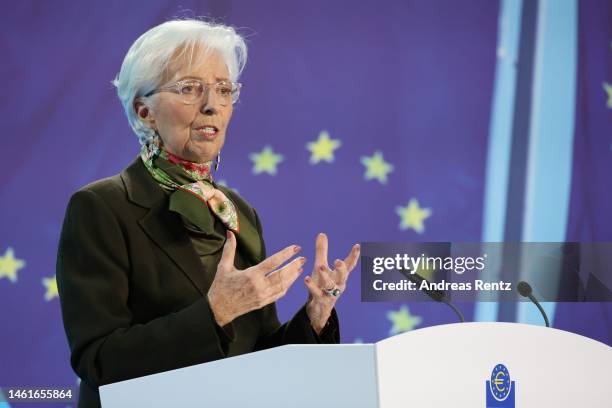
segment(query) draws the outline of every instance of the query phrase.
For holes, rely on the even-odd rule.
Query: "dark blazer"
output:
[[[57,262],[57,278],[64,324],[71,352],[71,365],[81,379],[79,407],[99,407],[98,386],[150,374],[215,360],[284,344],[303,343],[339,342],[338,320],[334,311],[326,332],[319,337],[312,329],[303,306],[288,323],[280,325],[274,303],[239,317],[222,329],[216,324],[206,297],[220,258],[222,249],[201,259],[196,252],[179,215],[168,210],[168,196],[151,177],[139,157],[128,168],[118,175],[89,184],[74,194],[68,204],[60,240]],[[241,197],[231,190],[219,186],[237,207],[240,223],[250,222],[262,236],[258,215]],[[238,241],[235,264],[240,270],[265,259],[265,249],[262,238],[260,259],[249,258]]]

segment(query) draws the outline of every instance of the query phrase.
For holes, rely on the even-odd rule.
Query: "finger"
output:
[[[334,262],[334,273],[332,273],[332,277],[336,282],[339,285],[343,285],[345,282],[350,272],[347,267],[346,263],[338,259],[337,258]]]
[[[304,270],[303,267],[306,261],[306,257],[302,257],[299,261],[290,263],[281,269],[281,275],[280,273],[283,288],[286,291],[291,287]]]
[[[349,254],[345,259],[344,261],[347,267],[348,272],[350,273],[355,267],[359,259],[360,251],[360,246],[359,244],[355,244],[352,248]]]
[[[320,297],[324,296],[324,294],[322,290],[318,287],[310,276],[306,276],[304,280],[305,284],[307,287],[310,294],[314,297]]]
[[[324,266],[328,269],[328,239],[325,233],[319,233],[316,238],[315,251],[315,268],[319,268],[320,266]]]
[[[273,271],[301,250],[301,247],[297,245],[291,245],[276,253],[267,258],[253,268],[258,270],[265,275]]]
[[[323,289],[327,289],[329,290],[333,289],[337,286],[335,281],[332,278],[330,274],[328,269],[323,269],[323,267],[319,268],[319,275],[321,279],[321,284]]]
[[[226,241],[224,245],[222,255],[219,264],[222,270],[227,271],[231,270],[234,266],[234,262],[236,246],[236,240],[234,235],[229,229],[226,234]]]
[[[306,261],[306,258],[300,257],[281,268],[271,273],[267,276],[268,286],[266,290],[266,298],[268,303],[274,302],[283,297],[296,280],[299,275],[303,272],[303,266]]]
[[[306,261],[306,257],[299,257],[289,263],[281,268],[267,275],[268,282],[275,292],[286,292],[292,285],[298,277],[303,271],[303,266]]]
[[[324,269],[324,267],[320,267],[318,273],[319,271],[319,279],[318,283],[315,279],[315,284],[319,284],[317,285],[323,290],[328,289],[330,290],[335,288],[336,286],[336,282],[334,281],[329,273],[329,269]]]

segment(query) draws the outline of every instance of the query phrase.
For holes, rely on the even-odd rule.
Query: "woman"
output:
[[[142,144],[141,155],[120,174],[88,185],[73,195],[67,209],[58,251],[57,274],[64,323],[71,350],[71,363],[81,380],[79,406],[99,406],[98,386],[105,384],[290,343],[335,343],[339,341],[338,320],[333,308],[359,255],[359,248],[356,244],[344,261],[336,260],[331,270],[327,262],[327,237],[321,233],[317,238],[313,274],[304,278],[309,294],[307,302],[287,324],[279,324],[274,301],[284,296],[303,270],[306,259],[302,256],[285,263],[300,252],[300,247],[294,244],[266,258],[261,225],[255,210],[234,192],[215,183],[210,174],[214,159],[217,164],[241,85],[236,82],[247,58],[245,42],[232,28],[193,20],[165,22],[142,35],[129,49],[115,83],[130,124]]]

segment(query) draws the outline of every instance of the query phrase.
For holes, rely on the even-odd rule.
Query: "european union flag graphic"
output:
[[[237,27],[249,40],[248,62],[240,81],[245,85],[233,112],[216,180],[239,193],[258,212],[268,253],[298,243],[312,268],[316,234],[326,232],[329,237],[329,260],[343,259],[353,244],[367,242],[564,242],[612,242],[612,0],[539,2],[498,0],[444,1],[390,0],[282,2],[275,1],[163,0],[147,2],[146,9],[131,1],[113,8],[105,2],[23,0],[5,3],[0,18],[4,32],[0,46],[4,69],[19,80],[5,81],[0,109],[3,135],[0,171],[0,387],[77,387],[77,376],[70,364],[71,355],[62,320],[55,269],[60,232],[70,195],[88,183],[117,174],[138,156],[139,146],[111,84],[129,47],[144,31],[172,18],[202,16]],[[452,310],[435,302],[361,302],[358,265],[337,305],[343,343],[373,343],[396,334],[457,321]],[[555,312],[548,311],[552,326],[612,345],[612,302],[548,302]],[[467,321],[521,321],[523,304],[529,312],[534,305],[508,302],[465,302],[461,307]],[[499,401],[491,389],[504,386],[505,374],[486,379],[497,360],[492,360],[476,381],[486,380],[487,406],[514,406],[515,384],[510,380],[506,399]],[[307,301],[308,289],[299,279],[278,303],[279,320],[286,321]],[[30,406],[13,402],[0,393],[0,408]],[[538,40],[551,27],[567,35]],[[598,281],[581,274],[586,292]],[[44,407],[73,408],[75,403],[56,403]],[[429,280],[433,271],[423,269],[418,274]],[[533,322],[541,325],[538,310]]]
[[[506,366],[502,364],[497,364],[493,369],[490,380],[486,382],[486,408],[497,408],[501,407],[508,408],[515,408],[515,381],[511,381],[509,372]]]

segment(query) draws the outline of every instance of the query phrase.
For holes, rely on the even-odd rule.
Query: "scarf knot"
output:
[[[140,156],[148,171],[159,184],[163,188],[171,192],[170,202],[171,208],[190,221],[205,232],[210,226],[203,209],[209,210],[230,230],[239,233],[238,215],[235,206],[222,191],[214,187],[211,172],[212,161],[201,163],[190,162],[164,150],[155,143],[143,144]],[[194,212],[194,207],[199,208]]]

